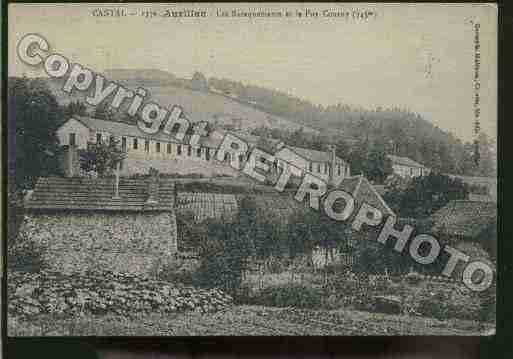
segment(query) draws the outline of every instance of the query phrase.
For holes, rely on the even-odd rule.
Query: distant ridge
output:
[[[178,78],[176,76],[169,72],[157,69],[148,68],[144,69],[122,69],[115,68],[111,69],[107,69],[103,72],[105,76],[110,79],[117,80],[175,80]]]

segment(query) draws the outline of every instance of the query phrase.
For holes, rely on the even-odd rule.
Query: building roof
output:
[[[468,195],[468,199],[472,201],[481,202],[496,202],[497,200],[496,198],[490,195],[487,195],[470,193]]]
[[[98,210],[121,211],[171,211],[174,207],[174,182],[167,178],[159,178],[158,204],[146,204],[148,197],[148,178],[129,179],[121,177],[119,185],[120,199],[113,199],[115,178],[99,178],[95,179],[78,177],[74,178],[54,177],[38,178],[33,194],[26,200],[25,208],[39,210]]]
[[[496,226],[497,214],[497,207],[496,203],[490,202],[481,202],[465,200],[453,200],[444,207],[434,213],[431,217],[433,224],[433,232],[440,235],[458,236],[472,238],[478,238],[482,232],[491,226]]]
[[[152,135],[145,133],[138,128],[138,126],[125,123],[121,122],[109,121],[97,119],[81,116],[74,116],[73,118],[81,123],[88,128],[96,131],[107,132],[120,136],[127,136],[140,138],[153,139],[158,139],[169,142],[173,142],[177,143],[180,142],[168,135],[166,135],[159,131],[158,133]]]
[[[383,196],[388,190],[386,186],[384,185],[373,184],[374,189],[375,189],[380,196]]]
[[[393,163],[405,166],[411,167],[426,168],[425,166],[407,157],[404,157],[392,155],[387,155],[387,158],[391,160],[392,162]]]
[[[331,162],[331,156],[330,152],[321,151],[317,150],[285,145],[284,149],[287,148],[291,150],[305,159],[312,162]],[[340,163],[347,164],[344,160],[336,156],[336,163]]]
[[[446,175],[452,178],[458,178],[460,179],[464,182],[470,184],[483,184],[481,185],[497,184],[497,177],[487,177],[473,176],[469,176],[450,174]]]
[[[200,192],[179,192],[177,195],[177,204],[176,209],[177,213],[183,217],[191,214],[192,218],[184,218],[188,220],[192,220],[196,223],[200,223],[208,219],[221,219],[226,222],[233,222],[238,212],[238,207],[235,195],[231,194]]]
[[[289,224],[296,216],[301,216],[308,212],[312,212],[319,216],[319,212],[313,210],[306,206],[304,202],[299,202],[289,193],[276,193],[270,194],[264,194],[253,197],[255,200],[257,221],[267,223]],[[243,196],[239,196],[239,204],[243,197]]]
[[[179,143],[189,144],[191,135],[186,135],[182,141],[180,141],[175,138],[160,131],[155,134],[148,134],[140,130],[137,126],[121,122],[109,121],[80,116],[74,116],[73,118],[81,123],[88,128],[97,131],[112,133],[118,136],[127,136],[159,141],[174,143]],[[221,144],[222,139],[200,136],[200,144],[205,147],[216,148]]]
[[[371,183],[362,175],[344,178],[337,187],[351,194],[358,204],[366,203],[380,210],[384,216],[396,216],[395,214],[386,203]]]

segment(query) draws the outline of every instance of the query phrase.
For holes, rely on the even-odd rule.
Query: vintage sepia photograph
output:
[[[495,334],[497,258],[497,46],[498,8],[493,4],[413,4],[331,3],[50,4],[12,3],[8,5],[6,120],[8,231],[6,261],[7,337],[120,336],[489,336]]]

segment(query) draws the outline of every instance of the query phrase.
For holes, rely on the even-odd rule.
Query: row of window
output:
[[[425,175],[429,172],[427,169],[423,169],[410,167],[398,167],[400,168],[396,171],[398,172],[404,176],[408,176],[412,177],[417,176],[421,176]]]
[[[163,151],[163,147],[164,143],[156,142],[155,145],[155,152],[159,153]],[[127,151],[127,138],[122,136],[121,141],[121,147],[123,151]],[[137,138],[133,138],[132,144],[132,148],[136,151],[139,147],[139,141]],[[144,148],[145,152],[150,152],[150,140],[144,140]],[[166,143],[166,153],[171,155],[172,151],[172,143]],[[177,144],[177,155],[182,155],[183,149],[181,144]],[[209,147],[207,148],[205,153],[207,162],[210,159],[211,155]],[[96,142],[101,144],[102,140],[102,134],[96,134]],[[192,156],[192,147],[186,145],[187,149],[187,156]],[[196,148],[195,153],[196,157],[201,157],[201,148]],[[115,140],[115,136],[109,136],[109,143],[113,143]],[[71,142],[71,136],[70,138],[70,144]],[[73,133],[69,136],[74,135]]]
[[[76,133],[70,133],[69,142],[70,146],[76,146]],[[122,137],[121,143],[121,147],[123,151],[127,150],[127,137]],[[134,150],[137,150],[139,146],[138,140],[137,138],[133,138],[132,146]],[[144,140],[144,148],[146,152],[149,152],[150,142],[149,140]],[[155,151],[160,154],[161,151],[161,143],[156,141],[155,146]],[[98,133],[96,136],[96,142],[101,144],[102,140],[102,134]],[[166,151],[169,155],[172,151],[171,143],[167,143]],[[177,155],[182,155],[182,145],[178,144],[177,147]],[[192,147],[187,145],[187,156],[192,156]],[[206,150],[206,160],[209,161],[210,159],[210,150],[208,147]],[[198,148],[194,151],[196,152],[196,157],[201,157],[201,148]],[[324,164],[324,174],[328,174],[329,164]],[[342,174],[342,167],[338,164],[337,172],[339,176]],[[230,158],[230,154],[226,152],[224,160],[229,162]],[[110,136],[108,142],[112,144],[115,140],[115,136]],[[317,163],[317,173],[321,173],[321,163]],[[309,171],[313,173],[313,164],[311,161],[309,164]],[[242,162],[243,160],[243,156],[240,156],[239,160]],[[410,169],[412,175],[413,173],[413,169]],[[247,157],[249,160],[249,152]],[[275,167],[278,165],[275,163]]]
[[[337,166],[337,172],[338,176],[342,175],[343,168],[344,167],[339,164]],[[330,164],[325,163],[324,166],[324,174],[328,174],[330,166]],[[317,173],[321,173],[322,172],[321,167],[321,163],[317,163],[316,166]],[[309,171],[313,173],[314,171],[314,164],[315,163],[311,162],[309,164]]]

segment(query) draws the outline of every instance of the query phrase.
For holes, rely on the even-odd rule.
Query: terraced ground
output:
[[[155,315],[127,318],[110,315],[99,317],[85,317],[73,320],[40,317],[30,323],[17,321],[14,317],[8,320],[8,336],[63,336],[67,335],[78,336],[157,336],[247,336],[256,335],[261,336],[284,335],[302,336],[345,335],[461,335],[465,336],[489,334],[493,333],[493,325],[480,326],[478,322],[452,319],[444,321],[423,317],[411,317],[345,310],[326,311],[322,310],[303,310],[291,308],[274,308],[258,306],[235,306],[225,311],[211,314],[189,313],[163,316]]]

